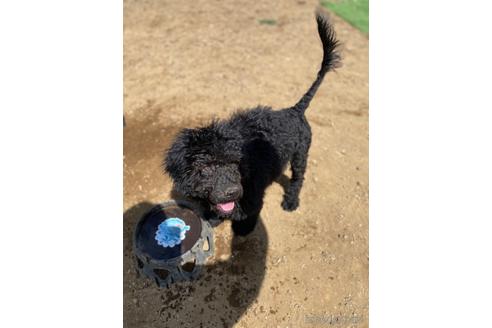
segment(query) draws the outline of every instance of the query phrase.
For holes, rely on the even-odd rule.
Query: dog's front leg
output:
[[[235,235],[240,236],[245,236],[252,232],[254,229],[258,220],[259,212],[256,214],[249,215],[245,216],[242,220],[236,220],[232,222],[232,228]]]
[[[236,218],[232,223],[232,228],[235,235],[241,236],[245,236],[252,232],[254,229],[258,220],[259,215],[263,205],[263,192],[255,196],[251,197],[252,194],[246,193],[241,200],[241,207]]]

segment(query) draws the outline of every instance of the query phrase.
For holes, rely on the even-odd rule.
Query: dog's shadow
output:
[[[268,246],[268,237],[264,226],[260,218],[254,231],[244,239],[233,237],[231,246],[230,259],[224,260],[216,259],[215,263],[205,265],[199,278],[195,281],[175,283],[169,288],[158,288],[154,282],[137,274],[133,257],[132,244],[133,231],[139,219],[156,204],[144,202],[131,208],[124,213],[124,326],[131,327],[163,326],[168,327],[232,327],[241,317],[256,299],[264,279],[266,266],[266,254]],[[220,253],[221,247],[225,247],[224,243],[215,243],[215,254]]]

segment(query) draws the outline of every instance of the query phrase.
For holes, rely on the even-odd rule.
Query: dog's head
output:
[[[175,189],[185,196],[207,202],[212,210],[220,217],[226,217],[233,213],[242,194],[241,177],[239,167],[241,159],[241,137],[239,133],[217,122],[214,122],[210,125],[202,128],[182,130],[167,152],[164,163],[165,170],[173,180]]]

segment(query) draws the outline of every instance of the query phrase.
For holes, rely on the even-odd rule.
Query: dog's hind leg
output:
[[[290,162],[292,175],[288,188],[284,195],[282,203],[282,208],[287,211],[294,211],[299,205],[299,196],[302,186],[307,165],[307,149],[306,151],[298,152],[294,153]]]

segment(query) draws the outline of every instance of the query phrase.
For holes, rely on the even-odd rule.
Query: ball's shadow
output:
[[[266,266],[266,254],[268,246],[268,237],[264,226],[260,218],[254,231],[244,239],[233,237],[230,258],[224,261],[216,259],[214,263],[203,266],[201,276],[195,281],[175,283],[169,288],[158,288],[154,282],[137,274],[132,249],[132,240],[134,228],[139,219],[156,204],[144,202],[130,208],[124,214],[124,327],[135,327],[161,326],[170,327],[231,327],[238,321],[248,308],[256,299],[264,279]],[[139,307],[144,307],[154,309],[155,316],[149,318],[148,311],[139,311]],[[215,249],[216,255],[221,252],[220,247],[228,247],[216,242]]]

